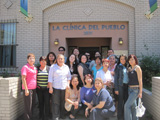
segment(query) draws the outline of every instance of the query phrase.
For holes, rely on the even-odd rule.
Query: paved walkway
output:
[[[38,105],[36,105],[36,108],[35,108],[33,113],[34,117],[34,119],[32,120],[40,120],[38,118],[39,114]],[[75,117],[78,119],[76,120],[88,120],[83,116],[79,115]],[[23,116],[24,115],[20,116],[17,120],[24,120]],[[112,117],[112,118],[109,119],[111,120],[117,120],[117,118],[116,117]],[[62,120],[70,120],[68,116],[64,119],[59,119]],[[51,119],[50,118],[50,120],[51,120]]]
[[[34,117],[34,119],[32,120],[39,120],[38,117],[39,115],[38,104],[36,104],[36,108],[35,108],[33,113]],[[139,119],[142,120],[152,120],[154,119],[148,118],[149,114],[147,111],[146,114],[141,118]],[[78,115],[77,117],[76,115],[77,119],[78,120],[88,120],[83,116]],[[24,115],[20,116],[17,120],[24,120],[23,116]],[[108,120],[117,120],[117,117],[112,117]],[[66,117],[66,119],[60,119],[63,120],[70,120],[69,117]],[[50,120],[51,120],[51,119],[50,118]]]

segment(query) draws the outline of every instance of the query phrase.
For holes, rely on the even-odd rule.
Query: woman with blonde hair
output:
[[[114,106],[112,98],[109,93],[104,87],[104,86],[103,82],[101,78],[96,78],[95,81],[95,85],[96,91],[93,96],[93,99],[91,103],[91,107],[88,107],[85,114],[87,117],[88,113],[88,109],[92,109],[89,111],[91,112],[90,115],[90,119],[93,120],[104,120],[109,118],[114,115],[115,111],[115,106]]]

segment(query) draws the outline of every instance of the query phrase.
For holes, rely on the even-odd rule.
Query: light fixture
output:
[[[59,44],[59,39],[55,39],[54,44],[57,45]]]
[[[123,39],[121,38],[119,38],[119,44],[122,45],[123,43]]]

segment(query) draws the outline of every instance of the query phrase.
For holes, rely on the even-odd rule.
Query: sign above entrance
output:
[[[117,24],[109,25],[75,25],[69,24],[71,25],[66,25],[59,27],[61,26],[56,26],[55,24],[52,28],[53,31],[62,30],[125,30],[126,26],[122,24],[123,25],[115,25]]]

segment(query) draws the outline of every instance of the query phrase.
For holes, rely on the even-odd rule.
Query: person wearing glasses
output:
[[[65,53],[65,48],[62,46],[61,45],[58,49],[60,55],[61,53],[63,56]],[[64,56],[65,58],[65,64],[67,60],[67,58],[68,57]]]

